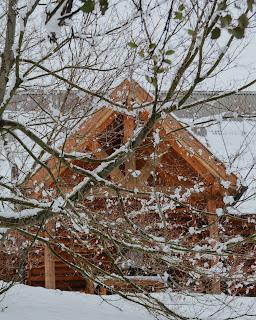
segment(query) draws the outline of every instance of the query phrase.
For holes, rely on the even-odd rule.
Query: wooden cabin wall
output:
[[[169,196],[180,195],[185,205],[179,205],[165,212],[166,223],[165,228],[161,228],[161,221],[157,212],[144,210],[143,201],[147,201],[147,196],[142,197],[137,193],[122,193],[125,213],[132,216],[131,220],[141,228],[158,237],[164,235],[169,241],[182,238],[182,244],[188,248],[192,248],[196,245],[204,245],[211,237],[216,243],[224,241],[240,232],[245,232],[244,222],[217,218],[216,209],[223,206],[222,196],[211,183],[214,179],[209,171],[205,170],[203,175],[193,162],[191,166],[186,160],[185,151],[179,153],[179,147],[173,148],[168,139],[163,139],[159,146],[153,146],[152,133],[128,160],[113,172],[107,179],[133,191],[151,192],[155,190]],[[40,285],[56,287],[57,289],[94,291],[90,283],[78,272],[65,265],[61,259],[55,258],[42,246],[38,246],[29,252],[28,263],[28,283],[32,285]],[[59,255],[72,263],[78,264],[86,270],[89,263],[95,264],[104,270],[111,272],[115,271],[101,245],[101,240],[94,235],[80,235],[83,241],[75,240],[69,230],[71,223],[64,218],[54,222],[56,229],[52,235],[57,244],[55,248]],[[113,153],[123,142],[128,140],[132,134],[128,129],[133,130],[134,120],[130,118],[114,114],[112,120],[106,125],[105,129],[90,141],[79,145],[79,151],[92,151],[96,158],[103,158]],[[123,213],[115,192],[109,188],[99,188],[91,192],[90,197],[79,201],[95,220],[106,224],[113,223],[123,218]],[[85,178],[68,168],[61,168],[56,174],[61,174],[58,182],[64,193],[70,191]],[[204,283],[191,283],[187,286],[188,277],[184,270],[169,268],[169,271],[175,279],[177,285],[174,289],[179,289],[183,286],[202,292],[206,291]],[[168,267],[162,264],[148,256],[143,256],[143,262],[146,267],[146,271],[139,270],[135,271],[144,275],[153,275],[165,272]],[[82,258],[76,259],[61,250],[61,244],[65,245],[73,251],[81,254]],[[218,263],[220,259],[213,259],[198,260],[198,264],[209,263],[210,267]],[[119,229],[134,232],[128,224],[123,220],[118,224]],[[188,253],[184,259],[184,265],[188,270],[193,268],[189,260],[193,255]],[[95,166],[77,161],[74,163],[85,169],[94,170]],[[225,290],[225,284],[219,283],[214,289],[216,293]],[[110,242],[108,248],[114,256],[118,254],[117,250]],[[247,260],[247,272],[255,263],[255,259]],[[52,181],[44,186],[56,191],[56,187]],[[45,275],[53,272],[50,282],[45,281]],[[124,252],[122,258],[128,257],[132,252]],[[140,172],[137,178],[132,175],[135,170]],[[199,234],[190,231],[199,229],[204,229]],[[221,224],[227,229],[227,233],[222,231]],[[196,208],[199,212],[194,212],[190,207]],[[231,260],[229,265],[236,264]],[[140,214],[132,215],[135,211]],[[58,170],[58,163],[54,164]],[[56,227],[59,222],[61,227]],[[128,274],[131,270],[125,270]],[[80,137],[80,141],[85,137]]]
[[[84,291],[86,287],[86,280],[77,272],[71,269],[57,259],[55,261],[56,283],[56,288],[64,290],[75,290]],[[59,234],[60,239],[57,240],[61,243],[64,243],[75,251],[83,254],[86,260],[93,262],[100,266],[104,265],[106,269],[111,270],[111,265],[107,258],[102,251],[97,253],[99,247],[96,239],[91,238],[91,247],[84,248],[79,248],[79,244],[74,243],[65,233],[60,237],[62,230]],[[196,226],[195,218],[188,212],[187,213],[181,210],[177,210],[170,215],[173,228],[170,228],[173,239],[184,234],[185,237],[190,226]],[[28,283],[32,285],[43,285],[44,278],[43,261],[41,266],[35,265],[30,268]],[[144,265],[148,266],[148,271],[142,274],[140,269],[136,271],[140,275],[149,276],[153,276],[159,273],[162,274],[165,270],[161,264],[158,264],[148,257],[144,256],[143,261]],[[169,269],[168,271],[176,281],[176,285],[173,289],[178,291],[184,286],[188,279],[185,273],[180,270]],[[187,238],[187,245],[203,244],[205,239],[209,236],[209,232],[205,231],[199,235],[189,235]],[[228,221],[222,221],[223,225],[229,225],[229,229],[232,230],[232,237],[236,229],[238,234],[241,230],[246,230],[247,223],[237,225],[237,221],[229,219]],[[254,256],[249,259],[247,259],[243,267],[245,274],[254,274],[256,263]],[[255,252],[255,243],[243,245],[243,252],[241,252],[241,246],[237,247],[237,252],[241,253],[251,252]],[[205,292],[205,288],[202,283],[190,283],[191,290],[196,290],[201,292]],[[234,272],[241,261],[234,260],[230,259],[224,261],[226,266],[233,266]],[[234,284],[234,293],[255,295],[255,288],[251,288],[248,293],[245,289],[238,291]],[[31,257],[30,261],[37,264],[43,257],[43,248],[40,254]],[[221,283],[221,290],[227,293],[225,283]],[[155,225],[155,230],[150,230],[157,235],[159,231]],[[59,252],[61,255],[72,260],[67,254]],[[228,237],[220,233],[220,237],[224,240]],[[131,270],[127,270],[127,275],[134,275]],[[184,262],[188,269],[192,266],[188,263]],[[210,261],[207,259],[199,263],[205,263]],[[83,266],[82,261],[73,261],[78,263]],[[38,274],[40,268],[41,274]],[[242,260],[245,261],[244,257]],[[84,264],[85,270],[86,265]]]

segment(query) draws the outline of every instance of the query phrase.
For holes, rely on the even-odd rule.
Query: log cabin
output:
[[[206,240],[212,239],[213,246],[217,243],[224,243],[239,236],[251,238],[255,229],[254,215],[244,215],[240,217],[232,213],[216,214],[226,207],[225,198],[232,197],[236,203],[241,198],[246,189],[238,183],[238,177],[227,170],[224,164],[201,142],[173,116],[168,115],[158,121],[146,138],[124,162],[111,170],[105,179],[119,185],[124,210],[137,225],[159,238],[165,233],[165,237],[173,241],[178,238],[183,237],[183,244],[189,247],[197,245],[203,246]],[[67,290],[76,290],[91,293],[108,293],[110,286],[117,290],[132,290],[131,285],[121,281],[104,278],[103,285],[96,288],[92,280],[77,268],[72,268],[78,264],[85,271],[92,263],[98,266],[101,274],[114,271],[106,252],[111,249],[102,249],[97,237],[86,234],[80,236],[81,242],[68,231],[68,223],[57,217],[46,222],[46,228],[42,233],[59,244],[54,256],[48,246],[36,242],[27,253],[25,271],[25,282],[30,285]],[[154,99],[137,82],[125,80],[112,91],[110,98],[115,102],[123,103],[124,111],[106,106],[102,106],[80,125],[65,141],[64,152],[77,154],[87,152],[94,159],[102,159],[110,157],[123,145],[134,137],[135,128],[146,123],[150,113],[147,107]],[[164,288],[166,283],[156,275],[167,271],[172,278],[172,287],[177,289],[187,287],[200,292],[226,292],[228,279],[220,281],[211,280],[211,284],[207,290],[205,281],[188,280],[188,274],[192,272],[189,256],[185,256],[187,272],[173,266],[167,269],[146,255],[135,255],[132,251],[122,254],[119,263],[128,277],[136,277],[136,282],[149,290],[159,290]],[[50,157],[46,163],[52,174],[42,166],[24,184],[24,193],[36,199],[48,198],[52,193],[55,197],[60,187],[62,194],[68,194],[83,181],[83,177],[60,159]],[[119,230],[130,230],[122,220],[120,204],[117,204],[117,194],[105,185],[99,185],[80,197],[84,207],[88,212],[93,213],[95,219],[106,225],[120,220]],[[232,273],[243,271],[245,275],[243,285],[241,279],[229,286],[233,291],[254,295],[256,288],[251,281],[248,288],[247,277],[253,278],[256,262],[253,253],[255,249],[254,241],[247,241],[232,250],[233,255],[223,258],[222,265]],[[165,214],[162,221],[148,204],[152,193],[157,196],[161,193],[161,211]],[[203,263],[211,268],[218,264],[223,257],[199,258],[199,266]],[[85,170],[97,170],[97,163],[83,163],[79,160],[74,160],[71,165],[76,165]],[[61,250],[62,245],[83,257],[83,262],[79,261],[66,250]],[[245,252],[249,253],[243,259]],[[160,226],[164,222],[164,228]]]

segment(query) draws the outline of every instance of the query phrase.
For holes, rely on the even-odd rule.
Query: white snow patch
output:
[[[23,285],[16,285],[8,291],[0,303],[1,316],[1,320],[43,320],[47,319],[52,320],[68,320],[72,319],[79,320],[91,319],[98,320],[151,320],[156,319],[153,315],[149,314],[145,309],[135,303],[129,302],[116,295],[102,297],[95,295],[91,295],[75,292],[68,292],[56,290],[49,290],[38,287],[31,287]],[[194,318],[206,320],[221,320],[229,318],[234,318],[242,320],[255,319],[256,311],[256,298],[244,297],[233,297],[222,294],[220,295],[186,294],[178,294],[166,291],[165,293],[161,293],[153,294],[153,296],[175,311],[190,319]],[[163,317],[157,318],[163,320]]]

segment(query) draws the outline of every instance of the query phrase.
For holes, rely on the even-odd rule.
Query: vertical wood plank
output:
[[[85,283],[85,293],[90,294],[95,294],[95,289],[93,281],[89,279],[87,279]]]
[[[133,118],[129,116],[125,115],[124,116],[124,121],[123,119],[124,127],[124,143],[126,143],[130,139],[133,137],[135,125],[135,122]],[[128,157],[126,162],[125,163],[125,171],[126,175],[129,175],[131,169],[132,171],[136,170],[136,162],[135,157],[133,154]],[[132,176],[131,177],[132,179]]]
[[[125,163],[125,173],[128,178],[129,176],[129,182],[127,186],[129,188],[134,188],[136,184],[135,178],[131,175],[131,172],[136,170],[136,159],[134,153],[127,158],[127,159]],[[134,134],[135,124],[135,120],[132,116],[126,115],[125,114],[123,119],[124,131],[124,143],[126,143],[132,138]],[[127,99],[126,101],[127,109],[129,111],[133,110],[132,109],[132,94],[133,94],[132,90],[134,89],[133,86],[132,82],[129,83]]]
[[[44,256],[45,274],[45,288],[51,289],[55,289],[56,288],[55,273],[55,261],[53,256],[49,248],[45,245],[44,252]]]
[[[220,241],[218,226],[218,221],[216,213],[217,205],[217,201],[214,199],[209,199],[207,204],[207,208],[209,213],[213,213],[210,215],[208,215],[209,231],[210,237],[218,242]],[[212,281],[210,285],[210,293],[214,294],[218,294],[221,293],[221,287],[220,278],[216,276]],[[219,257],[215,256],[212,261],[211,266],[212,267],[218,263],[219,261]],[[213,243],[214,247],[215,243]]]
[[[55,268],[55,259],[52,253],[48,247],[49,246],[45,245],[44,250],[44,257],[45,277],[45,288],[52,289],[56,289]],[[55,223],[54,220],[51,220],[47,222],[46,228],[50,234],[54,232]]]
[[[100,295],[107,295],[107,288],[105,287],[100,287],[100,290],[99,291]]]

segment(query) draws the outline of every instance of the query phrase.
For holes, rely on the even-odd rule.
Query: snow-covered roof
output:
[[[236,205],[236,212],[246,214],[252,213],[256,214],[256,144],[255,140],[256,132],[256,118],[253,117],[256,110],[256,92],[244,92],[228,97],[217,102],[204,105],[200,105],[188,110],[175,112],[176,117],[183,123],[190,125],[189,131],[204,145],[221,161],[225,164],[227,171],[234,173],[240,178],[238,182],[249,187]],[[51,125],[47,130],[45,124],[41,126],[42,130],[33,126],[40,121],[35,115],[33,111],[29,117],[27,112],[21,122],[28,121],[28,118],[33,118],[29,120],[31,127],[36,129],[37,134],[42,131],[45,135],[45,130],[51,132]],[[4,176],[8,176],[9,166],[3,164],[7,161],[3,148],[1,148],[0,157],[1,168],[0,175]],[[190,101],[196,101],[216,94],[216,92],[195,92]],[[10,115],[16,119],[15,112],[11,111]],[[17,114],[19,121],[21,116],[20,110]],[[240,116],[245,114],[247,115],[244,119]],[[18,151],[16,146],[14,153]],[[48,113],[51,113],[51,108]]]
[[[252,118],[225,118],[225,113],[222,114],[195,119],[191,118],[181,119],[182,122],[190,125],[190,130],[196,138],[208,148],[217,158],[223,162],[226,167],[227,172],[234,173],[239,177],[238,183],[248,187],[246,191],[235,206],[235,211],[230,208],[230,211],[237,214],[256,214],[256,119]],[[200,126],[195,124],[200,122]]]

